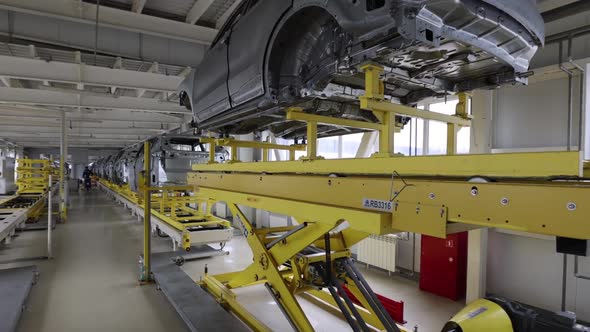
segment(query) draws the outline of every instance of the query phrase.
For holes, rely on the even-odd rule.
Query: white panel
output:
[[[568,82],[566,78],[535,83],[528,86],[505,87],[497,90],[497,107],[494,114],[493,135],[493,149],[563,147],[567,145]],[[578,146],[579,110],[580,105],[579,94],[579,78],[574,78],[573,122],[572,135],[572,146]]]

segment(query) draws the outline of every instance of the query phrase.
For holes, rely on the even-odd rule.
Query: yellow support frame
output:
[[[16,182],[18,187],[17,194],[35,194],[42,195],[47,192],[48,188],[49,174],[53,174],[55,170],[50,160],[40,159],[19,159],[17,162],[18,165],[17,170],[17,178]]]
[[[209,151],[209,164],[216,164],[215,157],[216,146],[223,146],[230,147],[231,151],[231,159],[228,163],[235,163],[240,162],[238,158],[238,148],[251,148],[262,149],[263,153],[263,158],[267,159],[268,154],[269,150],[284,150],[290,152],[290,160],[295,160],[295,151],[305,151],[305,145],[284,145],[265,142],[257,142],[237,140],[232,138],[201,138],[200,141],[206,144],[210,144]]]
[[[256,331],[269,331],[267,327],[238,303],[232,289],[264,283],[272,290],[288,318],[298,331],[315,331],[299,304],[296,295],[306,293],[321,298],[320,294],[313,293],[315,287],[310,287],[302,275],[306,273],[308,264],[325,260],[323,255],[309,258],[299,255],[301,251],[313,244],[320,248],[325,247],[321,239],[342,224],[346,222],[349,227],[329,236],[333,259],[350,256],[350,252],[347,248],[365,238],[371,233],[388,233],[393,232],[385,215],[377,212],[335,207],[324,205],[258,195],[247,194],[230,191],[200,188],[199,195],[218,201],[226,202],[234,217],[240,220],[248,244],[252,250],[254,259],[251,265],[242,271],[213,276],[208,275],[199,283],[228,307],[249,326]],[[247,206],[292,216],[306,226],[269,248],[268,244],[274,239],[266,237],[272,232],[286,231],[291,228],[278,228],[266,230],[255,229],[250,221],[243,213],[239,206]],[[379,329],[384,329],[377,317],[368,305],[363,315],[368,323]],[[288,270],[282,265],[290,261],[292,268]],[[347,216],[345,219],[338,216]]]
[[[230,192],[258,195],[256,200],[282,199],[290,202],[295,211],[283,210],[274,212],[288,215],[306,207],[298,205],[309,203],[321,205],[333,216],[350,221],[356,213],[366,214],[365,220],[370,220],[375,212],[366,210],[364,203],[366,199],[392,202],[392,212],[379,213],[390,226],[385,228],[374,227],[368,222],[361,223],[359,229],[374,234],[386,234],[403,231],[408,231],[441,237],[462,229],[457,226],[486,227],[495,227],[534,233],[584,239],[590,238],[587,217],[590,213],[590,206],[581,202],[590,201],[590,184],[579,183],[575,185],[564,182],[508,182],[473,183],[464,181],[437,181],[415,178],[372,177],[368,176],[325,177],[308,175],[222,174],[192,174],[188,181],[198,187],[199,194],[208,197],[212,195],[211,190],[227,191],[222,195],[216,194],[214,198],[218,200],[233,199]],[[576,205],[575,210],[567,207],[572,203]],[[243,202],[249,206],[256,207],[252,202]],[[400,193],[393,199],[396,192]]]
[[[557,175],[568,176],[581,176],[580,152],[541,152],[539,153],[517,153],[470,155],[442,156],[395,157],[387,158],[341,159],[303,161],[285,161],[250,163],[220,164],[196,164],[192,166],[193,170],[199,172],[237,172],[270,173],[333,174],[358,174],[391,176],[395,172],[407,176],[435,176],[468,177],[482,174],[491,177],[548,177]],[[189,173],[189,178],[196,175]]]
[[[204,227],[216,225],[220,225],[228,228],[231,227],[231,223],[224,219],[214,216],[210,210],[214,202],[195,196],[177,196],[178,192],[191,191],[195,188],[192,186],[167,186],[165,187],[149,187],[151,214],[167,224],[185,235],[184,239],[180,245],[184,250],[190,250],[191,245],[191,241],[189,229],[195,227]],[[140,206],[144,200],[140,195],[130,190],[128,185],[117,185],[101,178],[100,183],[111,190],[117,193],[132,203]],[[200,207],[197,209],[187,206],[192,204]],[[202,205],[206,205],[206,209],[201,209]],[[141,189],[145,190],[144,185]]]
[[[260,331],[268,329],[239,304],[231,289],[265,283],[297,331],[314,331],[297,301],[296,294],[309,294],[335,307],[337,303],[329,294],[317,290],[314,275],[308,272],[309,264],[329,261],[324,252],[310,256],[302,253],[303,249],[313,246],[323,250],[329,242],[332,257],[344,258],[351,254],[349,248],[371,234],[379,235],[408,231],[445,238],[450,233],[484,227],[492,227],[581,239],[590,239],[590,229],[587,218],[590,213],[590,184],[575,179],[583,175],[580,152],[523,153],[488,155],[456,155],[457,133],[460,128],[472,124],[467,109],[469,94],[460,94],[455,116],[446,115],[394,104],[384,99],[383,67],[370,64],[360,68],[365,72],[365,95],[360,98],[360,108],[373,112],[380,123],[368,123],[308,114],[297,108],[287,109],[287,119],[307,122],[307,156],[299,161],[248,163],[193,165],[194,173],[188,174],[188,181],[202,199],[226,202],[234,216],[241,224],[254,256],[252,264],[242,271],[207,277],[200,283],[252,328]],[[393,138],[396,115],[416,117],[447,123],[447,156],[397,157],[393,154]],[[379,131],[379,152],[369,159],[322,160],[317,154],[317,123]],[[296,228],[255,229],[241,209],[241,205],[294,217],[300,223]],[[359,309],[359,313],[367,323],[378,329],[385,328],[357,288],[349,287],[367,310]],[[470,182],[471,177],[494,178],[500,182]],[[270,235],[274,232],[284,234],[279,243]],[[555,176],[564,177],[570,181],[553,181]]]

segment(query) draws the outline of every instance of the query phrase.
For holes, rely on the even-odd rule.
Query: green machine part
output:
[[[468,305],[451,319],[444,327],[442,332],[514,332],[510,318],[503,308],[491,301],[484,299],[480,299],[473,302]]]

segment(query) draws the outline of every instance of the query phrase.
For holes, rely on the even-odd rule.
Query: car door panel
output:
[[[264,61],[267,45],[275,27],[284,13],[291,7],[292,1],[258,0],[233,27],[229,47],[229,75],[228,88],[231,101],[234,107],[264,94]]]
[[[207,53],[201,64],[197,67],[195,75],[193,103],[194,103],[194,116],[196,121],[200,122],[205,120],[216,114],[220,113],[230,108],[230,104],[228,96],[227,85],[228,68],[227,66],[228,38],[231,31],[227,31]]]

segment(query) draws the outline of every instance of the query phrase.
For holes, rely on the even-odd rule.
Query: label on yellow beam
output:
[[[362,203],[362,208],[372,210],[388,212],[391,212],[393,208],[393,203],[391,202],[392,201],[375,199],[363,198]]]

